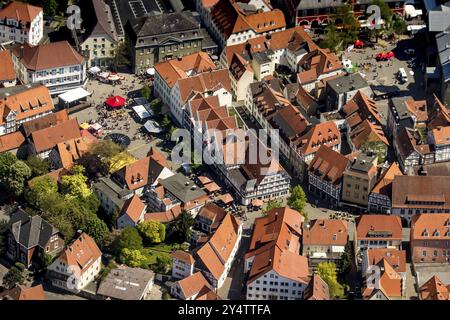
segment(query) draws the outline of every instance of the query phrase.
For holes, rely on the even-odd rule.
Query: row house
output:
[[[346,103],[342,110],[346,117],[345,120],[346,124],[347,140],[351,147],[352,151],[356,151],[360,150],[365,153],[377,155],[379,163],[383,163],[387,155],[387,151],[389,143],[384,134],[379,113],[375,101],[366,96],[362,91],[358,91],[352,99]]]
[[[397,163],[393,162],[385,171],[381,173],[380,177],[375,185],[370,192],[368,202],[368,212],[375,213],[381,213],[390,214],[392,206],[392,185],[395,176],[399,175],[403,175]]]
[[[17,76],[15,71],[13,62],[12,57],[10,51],[6,50],[0,50],[0,61],[2,61],[2,67],[0,70],[0,88],[5,88],[15,86],[17,82]]]
[[[308,257],[309,266],[316,266],[322,262],[329,262],[338,263],[340,260],[348,242],[348,228],[347,221],[339,220],[316,219],[308,222],[308,224],[303,228],[302,245],[302,251],[303,255]]]
[[[226,210],[220,207],[214,203],[208,203],[200,210],[196,218],[195,224],[196,228],[200,229],[203,233],[204,232],[208,234],[213,234],[226,216]]]
[[[416,215],[424,213],[438,214],[443,213],[450,213],[450,193],[447,186],[450,182],[450,176],[395,176],[392,186],[392,205],[391,214],[402,218],[405,224],[409,225]]]
[[[230,78],[234,100],[238,102],[245,100],[247,92],[247,89],[253,81],[255,75],[253,70],[249,64],[242,56],[238,54],[234,54],[231,60],[229,68]]]
[[[364,26],[365,20],[365,16],[367,16],[366,10],[373,2],[370,0],[349,0],[351,1],[343,0],[323,0],[319,1],[311,0],[299,0],[296,13],[296,24],[308,28],[317,28],[323,25],[328,25],[331,21],[331,17],[338,7],[345,5],[350,5],[355,15]],[[400,16],[404,16],[404,8],[405,0],[383,0],[394,13]]]
[[[433,147],[434,153],[434,158],[435,162],[446,162],[450,160],[450,125],[445,127],[438,127],[428,132],[428,143]]]
[[[77,238],[64,249],[61,253],[47,268],[47,276],[53,286],[62,289],[72,292],[79,292],[95,279],[100,272],[102,267],[101,263],[102,253],[92,237],[85,233],[82,232],[77,235]]]
[[[321,146],[326,146],[337,152],[340,152],[341,144],[341,135],[337,126],[333,121],[328,121],[313,125],[305,134],[291,142],[291,149],[296,150],[291,159],[291,164],[294,168],[294,172],[302,179],[306,176],[308,166],[315,156]]]
[[[31,45],[38,45],[43,37],[44,24],[43,13],[43,8],[17,1],[11,1],[0,10],[0,43],[8,42],[11,41],[17,43],[27,43]]]
[[[60,253],[64,245],[64,240],[62,235],[58,230],[45,220],[38,215],[30,216],[20,208],[12,216],[7,226],[6,237],[6,256],[13,261],[23,263],[27,269],[34,264],[42,265],[44,261],[44,255],[48,255],[53,257]]]
[[[364,251],[374,249],[389,249],[393,248],[401,250],[402,242],[402,225],[400,217],[391,215],[369,214],[365,214],[358,217],[355,222],[356,224],[355,236],[354,237],[355,253],[357,265],[360,266],[362,262]]]
[[[406,296],[406,250],[390,249],[370,249],[363,252],[362,266],[363,284],[362,295],[364,300],[400,300]],[[371,280],[370,276],[374,273],[374,268],[379,269],[379,277],[375,277]]]
[[[349,158],[323,144],[316,153],[314,158],[309,165],[308,170],[308,190],[323,199],[333,207],[336,208],[340,206],[342,189],[343,174],[351,162]]]
[[[241,242],[243,226],[242,222],[232,215],[228,213],[217,228],[215,232],[201,248],[197,250],[194,256],[196,260],[199,269],[202,270],[205,276],[213,288],[216,290],[222,287],[227,277],[237,253]]]
[[[286,98],[295,106],[300,109],[302,113],[308,116],[315,116],[319,107],[318,100],[305,90],[302,86],[297,83],[290,83],[285,86],[283,92]],[[324,113],[320,113],[320,122],[324,122],[332,119],[326,119]],[[338,120],[336,123],[339,127],[343,125],[343,120],[341,124]]]
[[[257,7],[243,3],[236,2],[232,0],[222,0],[212,7],[210,15],[211,17],[211,22],[209,25],[209,31],[216,40],[222,49],[227,46],[244,42],[249,39],[254,38],[260,35],[264,35],[283,30],[287,27],[284,15],[282,11],[278,9],[263,11],[259,11]]]
[[[172,89],[179,79],[184,79],[197,74],[205,72],[209,72],[216,69],[216,66],[207,53],[203,52],[198,52],[186,56],[161,62],[155,65],[154,89],[156,97],[159,97],[164,104],[171,106],[173,104]]]
[[[45,86],[38,84],[34,84],[30,85],[23,85],[7,88],[0,88],[0,136],[6,134],[16,132],[25,123],[51,114],[54,109],[54,105],[48,90]]]
[[[428,119],[427,104],[427,100],[415,100],[412,98],[396,97],[389,100],[388,106],[387,123],[387,132],[389,137],[391,138],[398,133],[404,128],[411,128],[413,129],[424,128]]]
[[[146,212],[147,205],[136,195],[133,195],[133,197],[127,200],[124,205],[117,220],[117,228],[122,229],[128,227],[133,227],[137,226],[140,222],[144,221],[144,217]]]
[[[412,219],[410,238],[411,254],[413,263],[418,264],[423,263],[448,264],[450,261],[450,214],[446,213],[434,214],[416,214]]]
[[[244,272],[248,275],[246,283],[247,290],[246,291],[246,300],[299,300],[304,298],[304,293],[309,284],[310,280],[308,265],[308,259],[304,256],[300,255],[301,251],[301,246],[302,226],[304,219],[300,213],[287,207],[271,209],[264,217],[257,218],[255,221],[249,248],[245,256]]]

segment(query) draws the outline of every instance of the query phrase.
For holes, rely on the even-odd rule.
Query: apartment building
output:
[[[377,156],[370,156],[360,153],[356,157],[351,164],[343,173],[343,178],[342,199],[343,205],[366,209],[368,204],[369,195],[377,180]]]
[[[18,79],[24,84],[39,83],[46,85],[52,96],[58,95],[75,88],[84,87],[87,81],[85,60],[66,40],[34,46],[26,44],[17,46],[12,49],[13,60]]]
[[[309,265],[312,266],[316,266],[322,262],[329,262],[338,263],[345,250],[348,240],[348,228],[347,221],[339,220],[316,219],[309,222],[303,227],[302,246],[302,251],[303,255],[308,257]]]
[[[249,249],[245,256],[244,272],[248,273],[247,284],[247,291],[246,300],[298,300],[303,299],[304,293],[310,281],[307,258],[300,255],[302,228],[304,220],[303,216],[298,212],[289,208],[285,207],[270,210],[265,217],[257,218],[255,224],[252,235]]]
[[[39,44],[43,37],[44,22],[43,17],[43,8],[17,1],[11,1],[0,10],[0,43],[11,41],[17,43],[27,43],[34,46]]]
[[[177,250],[172,253],[172,277],[176,279],[183,279],[188,277],[194,274],[194,268],[195,260],[191,254],[187,252],[179,250]]]
[[[416,264],[424,263],[447,264],[450,262],[450,213],[437,213],[433,214],[427,213],[413,215],[411,226],[410,241],[412,261]]]
[[[48,90],[45,86],[38,84],[33,84],[31,85],[23,85],[6,88],[0,88],[0,136],[17,131],[25,123],[51,114],[54,110],[54,106]]]
[[[358,73],[354,73],[352,74],[348,74],[337,77],[331,79],[326,82],[325,92],[326,100],[326,107],[328,111],[339,110],[356,95],[358,91],[362,91],[369,98],[373,96],[372,90],[366,80]]]
[[[450,208],[449,204],[450,194],[447,187],[450,182],[450,176],[395,176],[392,185],[392,205],[391,214],[400,217],[406,225],[410,225],[415,215],[426,213],[433,214],[450,213]]]

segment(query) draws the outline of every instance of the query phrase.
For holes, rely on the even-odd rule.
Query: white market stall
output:
[[[151,120],[148,120],[144,125],[145,129],[150,133],[154,133],[157,134],[163,132],[163,130],[159,124],[155,121]]]
[[[91,95],[92,94],[84,89],[84,88],[80,87],[68,91],[59,95],[58,97],[59,101],[59,106],[62,108],[69,108],[75,105],[86,103],[87,97]]]
[[[142,105],[136,105],[138,106],[133,106],[132,108],[135,113],[140,120],[143,120],[148,118],[152,116],[152,115],[151,111],[146,108]]]

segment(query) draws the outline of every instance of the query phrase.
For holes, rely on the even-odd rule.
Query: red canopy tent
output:
[[[120,96],[110,96],[105,102],[109,107],[113,108],[117,108],[122,107],[125,105],[126,99]]]
[[[387,58],[390,59],[395,57],[394,53],[391,51],[387,53]]]
[[[358,48],[363,48],[364,44],[363,41],[359,40],[356,40],[354,44],[355,47]]]

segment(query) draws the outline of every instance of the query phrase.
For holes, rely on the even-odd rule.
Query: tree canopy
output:
[[[123,249],[141,249],[143,246],[142,238],[137,229],[132,227],[125,227],[122,231],[116,238],[113,242],[112,245],[113,250],[119,255]]]
[[[19,196],[23,193],[25,183],[31,175],[31,170],[24,161],[18,160],[16,156],[8,152],[0,154],[0,188],[9,193]]]
[[[303,189],[300,185],[296,185],[292,190],[287,202],[289,207],[293,209],[298,211],[304,215],[304,209],[306,205],[307,201],[307,198],[305,193]]]
[[[329,262],[323,262],[318,264],[317,270],[318,274],[327,284],[329,288],[330,297],[334,299],[340,299],[344,298],[344,287],[338,282],[337,275],[337,269],[335,263]]]
[[[49,173],[50,168],[50,164],[48,160],[49,159],[42,159],[38,156],[36,156],[30,155],[25,162],[27,165],[31,170],[31,177],[36,177],[44,175],[48,173]]]
[[[10,289],[14,287],[17,284],[23,284],[25,280],[23,273],[22,269],[21,271],[17,266],[12,266],[4,276],[3,279],[3,284],[6,288]]]
[[[133,249],[125,248],[121,250],[120,257],[120,261],[130,267],[140,267],[144,268],[148,267],[148,257],[141,252],[141,251],[137,249]]]
[[[264,208],[263,212],[266,213],[273,209],[277,208],[281,208],[283,205],[281,200],[269,200],[267,203],[266,207]]]
[[[192,225],[193,227],[195,221],[194,219],[187,211],[183,210],[180,214],[175,220],[171,222],[169,228],[171,232],[177,241],[180,243],[187,241],[191,235],[192,231]]]
[[[139,232],[140,232],[144,239],[151,243],[156,244],[163,242],[165,240],[165,236],[166,232],[165,229],[165,225],[159,222],[155,221],[144,221],[146,222],[141,222],[137,227]]]

